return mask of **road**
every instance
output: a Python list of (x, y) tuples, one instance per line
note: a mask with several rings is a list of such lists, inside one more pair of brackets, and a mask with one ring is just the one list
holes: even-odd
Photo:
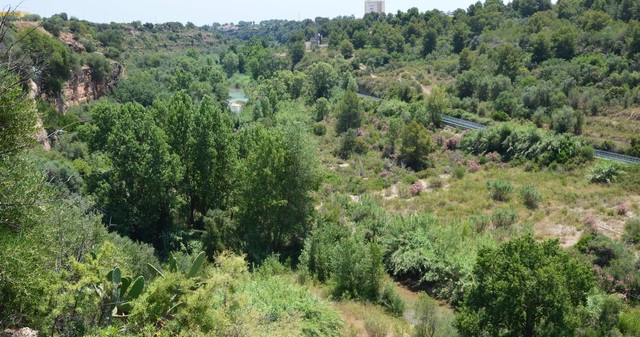
[[(449, 116), (441, 115), (444, 124), (450, 126), (466, 130), (482, 130), (487, 128), (487, 126), (480, 124), (457, 118)], [(616, 153), (605, 151), (599, 150), (595, 150), (595, 157), (608, 160), (612, 160), (628, 164), (636, 164), (640, 163), (640, 158), (633, 157)]]

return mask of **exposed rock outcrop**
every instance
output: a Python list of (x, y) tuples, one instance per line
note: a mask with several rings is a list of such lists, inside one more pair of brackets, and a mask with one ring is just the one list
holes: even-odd
[(96, 100), (105, 95), (122, 79), (126, 78), (126, 70), (124, 66), (116, 61), (111, 62), (112, 72), (104, 83), (97, 83), (92, 80), (91, 73), (91, 69), (87, 66), (83, 66), (80, 72), (73, 74), (71, 78), (64, 86), (61, 96), (56, 99), (56, 106), (58, 110), (64, 113), (72, 106), (77, 105), (90, 100)]
[(22, 328), (20, 329), (7, 329), (1, 334), (0, 335), (2, 337), (36, 337), (38, 336), (38, 332), (29, 328)]
[[(49, 139), (45, 129), (44, 129), (42, 121), (40, 117), (38, 117), (36, 126), (35, 127), (35, 137), (38, 142), (42, 145), (44, 149), (48, 151), (51, 148)], [(28, 84), (29, 88), (29, 97), (34, 103), (34, 109), (35, 107), (35, 99), (39, 89), (37, 85), (33, 80), (29, 80)]]
[(76, 41), (71, 33), (62, 32), (60, 35), (60, 39), (70, 48), (71, 48), (77, 53), (85, 52), (87, 50), (86, 49), (82, 42), (78, 41)]

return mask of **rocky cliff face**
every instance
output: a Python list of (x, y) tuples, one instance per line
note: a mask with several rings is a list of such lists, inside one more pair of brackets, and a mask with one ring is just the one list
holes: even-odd
[[(46, 151), (50, 150), (51, 146), (46, 131), (43, 126), (42, 121), (40, 117), (38, 117), (37, 122), (35, 128), (35, 137), (37, 141), (41, 144)], [(29, 93), (29, 97), (33, 103), (33, 107), (35, 110), (36, 106), (35, 101), (36, 95), (39, 90), (37, 84), (33, 80), (29, 80), (28, 85), (30, 89)]]
[(58, 110), (64, 113), (72, 106), (91, 100), (96, 100), (105, 95), (115, 86), (119, 80), (126, 78), (126, 70), (122, 64), (115, 62), (111, 62), (112, 70), (111, 74), (104, 83), (95, 83), (91, 77), (91, 69), (84, 65), (79, 73), (73, 74), (71, 79), (65, 84), (61, 96), (56, 99), (56, 106)]

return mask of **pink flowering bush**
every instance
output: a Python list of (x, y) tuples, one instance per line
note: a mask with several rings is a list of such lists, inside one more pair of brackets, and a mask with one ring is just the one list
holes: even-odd
[(411, 185), (411, 194), (415, 196), (415, 195), (419, 195), (424, 189), (424, 187), (421, 182), (417, 182)]
[(453, 137), (448, 139), (447, 139), (445, 143), (445, 149), (452, 150), (456, 150), (458, 147), (460, 140), (460, 138), (456, 136)]
[(472, 172), (477, 172), (481, 167), (479, 163), (477, 158), (473, 158), (473, 159), (469, 161), (468, 166), (469, 172), (474, 173)]
[(489, 161), (495, 162), (499, 162), (500, 160), (500, 156), (498, 153), (494, 152), (488, 152), (490, 153), (486, 153), (485, 156)]
[(620, 205), (616, 206), (616, 213), (619, 215), (625, 215), (628, 213), (629, 209), (627, 205), (623, 204), (618, 204)]

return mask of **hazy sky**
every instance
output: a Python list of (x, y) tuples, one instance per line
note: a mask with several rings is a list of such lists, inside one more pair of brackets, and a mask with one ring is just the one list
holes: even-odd
[[(94, 22), (130, 22), (138, 20), (145, 22), (159, 23), (171, 21), (179, 21), (183, 23), (190, 21), (198, 25), (244, 21), (260, 21), (270, 19), (282, 19), (293, 20), (319, 17), (333, 17), (343, 15), (363, 16), (364, 8), (364, 0), (298, 0), (195, 0), (24, 0), (18, 9), (47, 17), (60, 12), (66, 12), (68, 15)], [(386, 0), (386, 12), (395, 13), (399, 10), (405, 11), (415, 6), (422, 12), (436, 8), (445, 11), (453, 10), (457, 8), (465, 8), (478, 0)], [(0, 1), (16, 7), (20, 0)]]

